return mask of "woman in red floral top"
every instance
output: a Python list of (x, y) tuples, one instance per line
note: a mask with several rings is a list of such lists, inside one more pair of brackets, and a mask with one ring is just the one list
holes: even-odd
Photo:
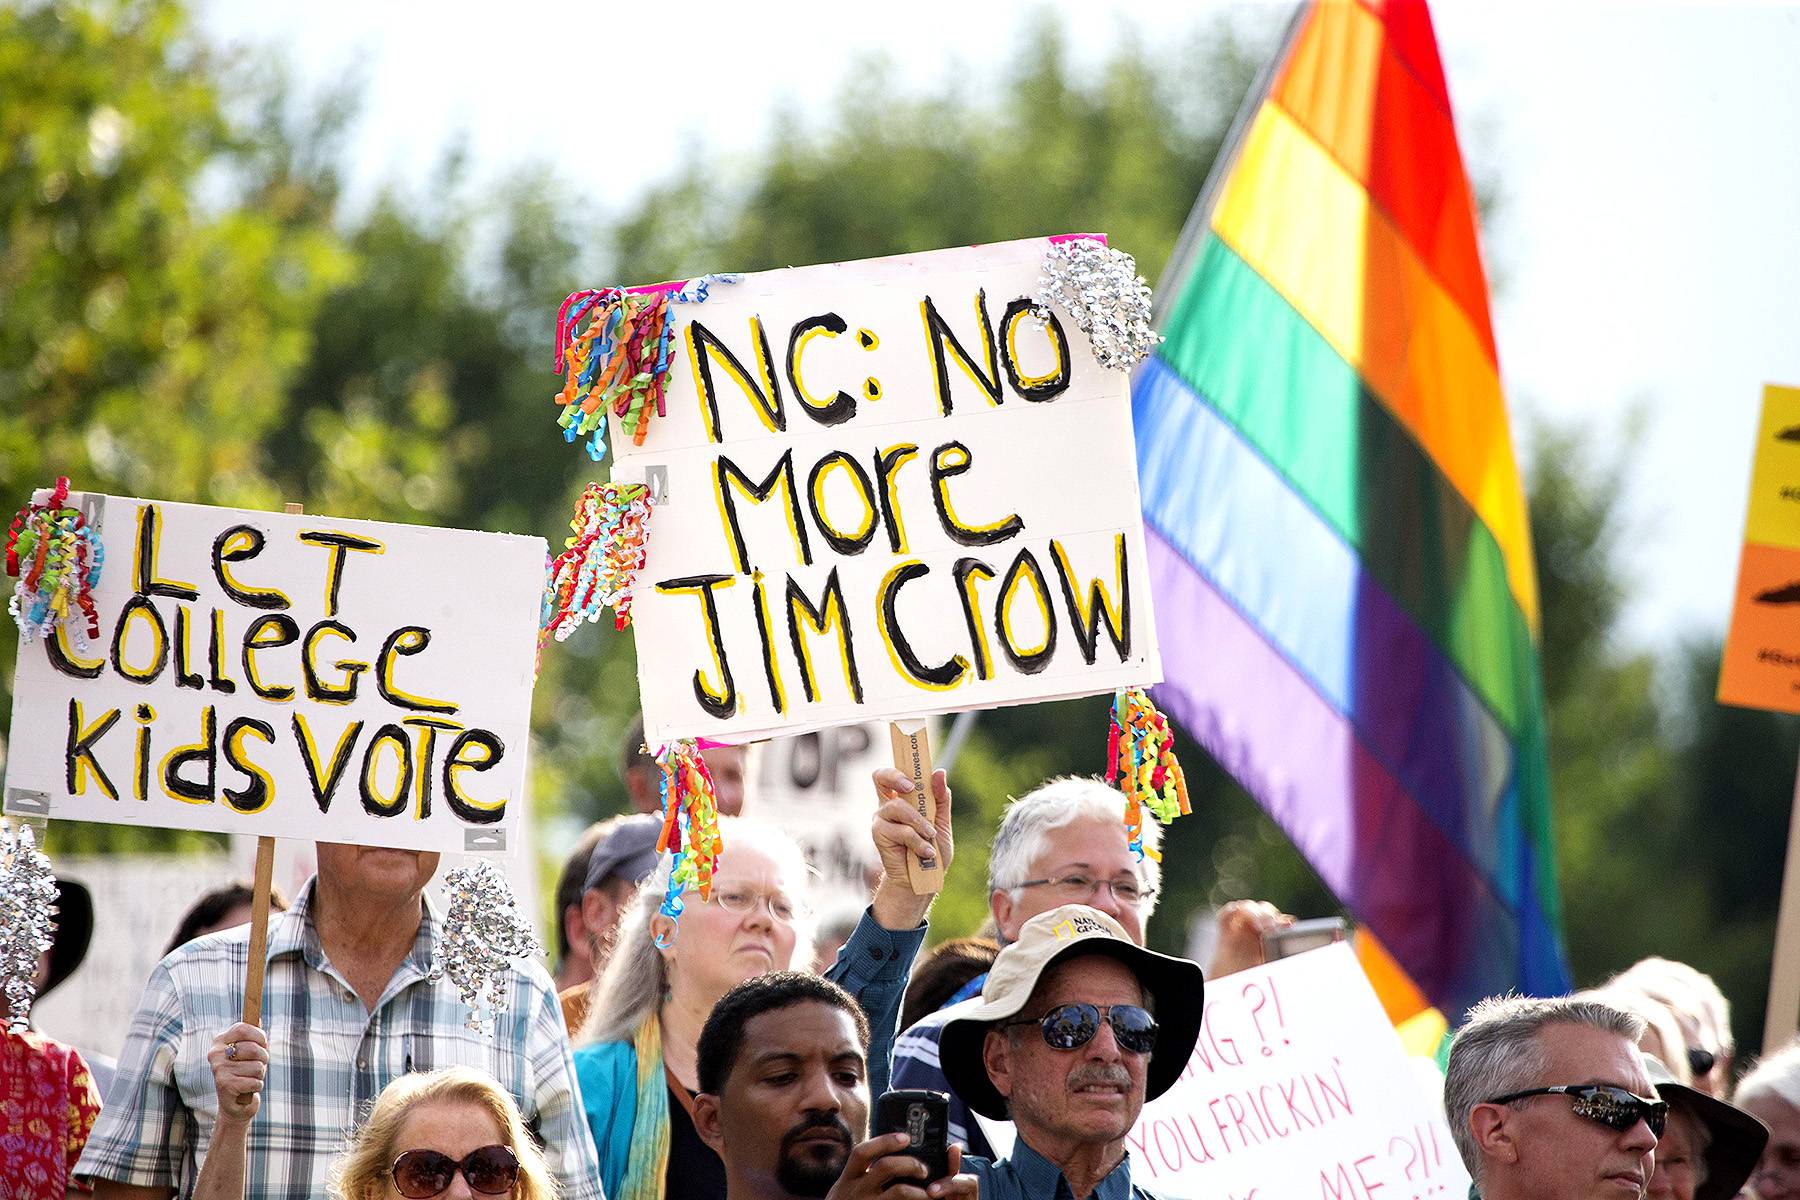
[(70, 1177), (100, 1108), (100, 1096), (78, 1050), (32, 1030), (21, 1034), (0, 1033), (0, 1145), (7, 1167), (0, 1175), (0, 1200), (62, 1200), (71, 1183)]

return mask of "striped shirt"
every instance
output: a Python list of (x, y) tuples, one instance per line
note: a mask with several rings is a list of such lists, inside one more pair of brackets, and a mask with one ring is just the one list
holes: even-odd
[[(485, 1070), (512, 1096), (543, 1145), (565, 1200), (601, 1200), (595, 1152), (581, 1113), (568, 1042), (552, 982), (535, 961), (514, 967), (510, 1007), (495, 1020), (492, 1041), (467, 1026), (469, 1011), (450, 982), (425, 978), (440, 919), (427, 896), (418, 938), (371, 1012), (325, 956), (310, 912), (315, 886), (310, 880), (288, 912), (270, 915), (262, 1026), (269, 1032), (271, 1065), (249, 1138), (246, 1195), (253, 1200), (310, 1200), (325, 1195), (327, 1172), (386, 1083), (404, 1073), (461, 1064)], [(218, 1100), (206, 1056), (214, 1037), (241, 1018), (250, 927), (243, 926), (196, 940), (174, 951), (154, 969), (135, 1015), (112, 1089), (76, 1169), (76, 1175), (191, 1194), (217, 1118)]]

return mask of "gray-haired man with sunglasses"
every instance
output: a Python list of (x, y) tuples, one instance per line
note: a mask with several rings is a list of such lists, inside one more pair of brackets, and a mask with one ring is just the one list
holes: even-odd
[(941, 1059), (949, 1082), (977, 1115), (1013, 1121), (1018, 1135), (1008, 1160), (963, 1156), (962, 1168), (979, 1179), (982, 1200), (1128, 1200), (1155, 1195), (1133, 1181), (1124, 1141), (1145, 1102), (1172, 1087), (1192, 1054), (1202, 1019), (1202, 972), (1195, 963), (1143, 949), (1111, 917), (1087, 905), (1069, 904), (1025, 920), (1016, 940), (1001, 951), (987, 977), (979, 1003), (961, 1011), (943, 1027)]
[(1476, 1006), (1452, 1043), (1443, 1096), (1453, 1137), (1484, 1200), (1636, 1200), (1648, 1188), (1657, 1140), (1664, 1129), (1668, 1105), (1658, 1099), (1637, 1044), (1643, 1025), (1638, 1017), (1593, 999), (1488, 998)]

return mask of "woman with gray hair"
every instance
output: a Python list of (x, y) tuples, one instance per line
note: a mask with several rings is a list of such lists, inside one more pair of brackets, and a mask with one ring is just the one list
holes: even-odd
[(1739, 1083), (1733, 1098), (1736, 1104), (1769, 1126), (1770, 1135), (1751, 1181), (1759, 1200), (1800, 1200), (1800, 1045), (1791, 1044), (1763, 1058)]
[[(597, 980), (574, 1058), (586, 1117), (599, 1155), (602, 1187), (608, 1200), (725, 1199), (724, 1165), (693, 1127), (698, 1038), (712, 1007), (734, 986), (764, 973), (810, 964), (813, 933), (807, 865), (796, 841), (778, 827), (752, 818), (724, 818), (720, 822), (724, 847), (706, 899), (691, 891), (678, 923), (660, 912), (671, 866), (666, 860), (641, 886), (622, 923), (612, 958)], [(949, 866), (953, 856), (950, 795), (941, 770), (933, 779), (939, 805), (935, 827), (926, 824), (908, 801), (890, 798), (878, 808), (871, 830), (884, 872), (873, 901), (825, 976), (844, 987), (861, 1004), (872, 1028), (868, 1059), (871, 1093), (885, 1090), (899, 1010), (911, 964), (924, 938), (924, 918), (932, 897), (914, 895), (905, 874), (908, 849)]]

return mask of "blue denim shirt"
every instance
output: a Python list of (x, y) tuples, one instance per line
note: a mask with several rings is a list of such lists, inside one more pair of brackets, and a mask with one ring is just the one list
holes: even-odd
[[(981, 1200), (1087, 1200), (1073, 1195), (1071, 1187), (1057, 1166), (1032, 1149), (1021, 1137), (1014, 1142), (1011, 1157), (995, 1162), (976, 1156), (963, 1156), (963, 1171), (975, 1175), (979, 1179)], [(1163, 1196), (1131, 1181), (1128, 1152), (1116, 1167), (1094, 1187), (1092, 1200), (1166, 1200)]]

